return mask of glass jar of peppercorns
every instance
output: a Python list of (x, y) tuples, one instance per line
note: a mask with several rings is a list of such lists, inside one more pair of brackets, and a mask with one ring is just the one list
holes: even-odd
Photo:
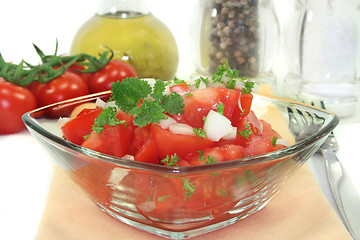
[(191, 38), (192, 54), (195, 66), (196, 75), (211, 75), (215, 72), (219, 65), (224, 65), (228, 60), (229, 66), (240, 71), (238, 75), (260, 81), (271, 75), (272, 77), (271, 69), (273, 61), (277, 53), (279, 44), (279, 26), (277, 18), (273, 9), (273, 4), (272, 0), (199, 0), (197, 8), (194, 14), (191, 30)]

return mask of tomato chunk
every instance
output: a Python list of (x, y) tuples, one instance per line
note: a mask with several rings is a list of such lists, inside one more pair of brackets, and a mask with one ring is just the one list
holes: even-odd
[(65, 139), (73, 143), (80, 145), (82, 144), (84, 140), (84, 136), (85, 136), (91, 133), (91, 129), (94, 123), (94, 120), (100, 115), (101, 111), (101, 110), (99, 107), (92, 109), (84, 109), (73, 119), (68, 122), (61, 128)]
[(174, 155), (175, 153), (181, 157), (183, 157), (190, 153), (213, 146), (217, 143), (216, 142), (196, 136), (189, 135), (177, 134), (173, 133), (166, 129), (162, 129), (159, 125), (153, 124), (151, 127), (151, 137), (153, 141), (156, 150), (160, 159), (164, 158), (168, 155)]
[(122, 157), (128, 153), (133, 135), (133, 128), (131, 125), (122, 124), (110, 127), (106, 127), (101, 133), (91, 132), (90, 136), (82, 143), (83, 147), (87, 148), (103, 153), (119, 157)]

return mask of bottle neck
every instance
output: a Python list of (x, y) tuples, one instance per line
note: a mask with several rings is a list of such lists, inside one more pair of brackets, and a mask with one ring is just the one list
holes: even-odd
[(99, 0), (99, 4), (96, 13), (99, 15), (111, 17), (122, 18), (128, 18), (143, 15), (149, 14), (150, 13), (147, 6), (146, 1), (147, 0)]

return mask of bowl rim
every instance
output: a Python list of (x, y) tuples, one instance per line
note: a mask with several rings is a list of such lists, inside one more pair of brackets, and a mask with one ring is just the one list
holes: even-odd
[(204, 165), (180, 167), (167, 166), (135, 161), (98, 152), (73, 143), (55, 135), (55, 134), (42, 127), (32, 115), (32, 114), (41, 112), (49, 108), (68, 103), (81, 102), (86, 102), (97, 99), (99, 97), (105, 97), (111, 94), (111, 91), (105, 91), (103, 92), (95, 93), (59, 102), (39, 108), (33, 110), (23, 114), (22, 119), (28, 129), (36, 132), (52, 142), (68, 149), (105, 162), (117, 165), (117, 166), (130, 169), (134, 168), (151, 172), (156, 172), (162, 174), (176, 174), (180, 175), (185, 174), (207, 172), (215, 172), (220, 170), (268, 162), (273, 160), (285, 158), (297, 151), (306, 147), (326, 137), (339, 123), (339, 119), (334, 113), (299, 102), (293, 100), (265, 94), (257, 93), (253, 93), (254, 97), (257, 96), (261, 98), (270, 99), (272, 103), (276, 103), (287, 102), (294, 106), (309, 109), (322, 116), (326, 116), (331, 119), (316, 133), (310, 136), (297, 142), (292, 145), (285, 148), (264, 154), (255, 156)]

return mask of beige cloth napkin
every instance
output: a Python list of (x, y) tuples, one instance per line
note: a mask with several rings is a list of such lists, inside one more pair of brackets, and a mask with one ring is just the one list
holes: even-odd
[[(192, 239), (198, 240), (203, 239), (209, 240), (228, 239), (235, 240), (239, 239), (260, 240), (323, 240), (346, 240), (351, 238), (322, 192), (307, 165), (304, 165), (292, 176), (277, 195), (259, 212), (234, 224), (216, 231)], [(37, 233), (37, 240), (83, 240), (107, 240), (118, 239), (135, 240), (140, 239), (153, 240), (162, 238), (127, 225), (111, 217), (99, 210), (80, 188), (71, 180), (67, 174), (60, 169), (56, 169), (46, 206)]]

